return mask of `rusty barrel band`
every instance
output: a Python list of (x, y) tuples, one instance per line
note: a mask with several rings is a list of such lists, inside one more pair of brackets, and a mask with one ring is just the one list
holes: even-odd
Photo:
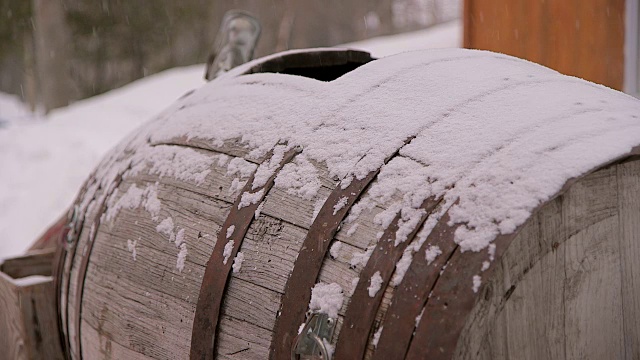
[[(68, 220), (56, 243), (56, 250), (52, 265), (53, 291), (55, 308), (56, 312), (59, 340), (63, 356), (68, 357), (67, 343), (63, 335), (62, 312), (62, 306), (60, 297), (62, 292), (61, 285), (64, 268), (65, 260), (67, 252), (66, 247), (66, 239), (69, 232), (71, 221), (70, 217), (68, 215), (67, 220)], [(74, 202), (73, 208), (77, 204), (78, 198), (82, 198), (82, 190)]]
[[(482, 288), (476, 294), (471, 291), (472, 277), (477, 274), (487, 255), (482, 252), (460, 252), (452, 239), (457, 226), (448, 226), (449, 216), (446, 212), (428, 238), (424, 245), (438, 245), (443, 253), (429, 265), (423, 257), (419, 257), (412, 262), (399, 289), (394, 296), (383, 323), (384, 328), (372, 358), (376, 360), (395, 358), (420, 359), (449, 359), (453, 357), (459, 337)], [(640, 155), (640, 146), (636, 146), (626, 153), (575, 178), (569, 179), (558, 193), (549, 200), (567, 191), (576, 181), (597, 170), (625, 160)], [(503, 253), (517, 236), (524, 224), (511, 234), (498, 236), (494, 241), (496, 248), (494, 263), (499, 262)], [(487, 280), (491, 275), (495, 266), (491, 266), (483, 275)], [(415, 317), (422, 313), (422, 318), (415, 329)], [(533, 210), (532, 214), (538, 211), (547, 201)], [(440, 276), (440, 270), (446, 265), (446, 270)]]
[(65, 340), (63, 335), (61, 311), (62, 311), (60, 298), (61, 292), (61, 278), (64, 267), (64, 257), (66, 256), (65, 239), (68, 233), (68, 229), (64, 229), (58, 242), (55, 256), (52, 265), (52, 273), (54, 293), (54, 300), (56, 312), (58, 332), (61, 349), (65, 357), (68, 353)]
[[(385, 291), (397, 263), (402, 256), (404, 251), (414, 238), (426, 219), (440, 202), (436, 197), (431, 197), (423, 201), (420, 208), (425, 210), (419, 221), (409, 235), (406, 240), (395, 245), (396, 235), (401, 218), (401, 214), (397, 214), (393, 221), (383, 233), (366, 265), (360, 274), (360, 278), (349, 303), (354, 305), (347, 308), (341, 332), (336, 345), (335, 355), (336, 359), (362, 359), (366, 350), (370, 332)], [(382, 279), (381, 287), (372, 298), (368, 290), (369, 281), (376, 272), (379, 272)]]
[[(353, 178), (347, 187), (343, 189), (340, 183), (333, 191), (323, 205), (309, 229), (285, 287), (285, 291), (282, 297), (279, 315), (276, 319), (270, 350), (269, 358), (275, 360), (290, 358), (293, 342), (299, 327), (305, 319), (306, 312), (311, 296), (311, 289), (315, 284), (328, 249), (340, 225), (353, 205), (377, 176), (380, 171), (380, 168), (370, 172), (362, 179)], [(399, 154), (400, 150), (414, 139), (415, 135), (408, 137), (396, 151), (384, 160), (383, 164), (387, 163), (393, 158)]]
[[(416, 329), (406, 354), (406, 359), (432, 359), (439, 360), (450, 359), (454, 356), (458, 340), (466, 323), (468, 317), (482, 291), (482, 286), (475, 294), (471, 289), (473, 278), (478, 272), (486, 258), (486, 253), (469, 251), (463, 252), (456, 250), (453, 254), (444, 273), (437, 280), (432, 289), (432, 296), (427, 299), (424, 309), (424, 314)], [(627, 153), (576, 178), (569, 179), (558, 193), (552, 199), (564, 193), (576, 182), (587, 175), (603, 168), (637, 157), (640, 153), (640, 146), (636, 146)], [(526, 223), (520, 225), (512, 234), (500, 235), (492, 242), (497, 246), (493, 263), (498, 263), (504, 253)], [(487, 283), (496, 266), (494, 265), (482, 273), (484, 279), (483, 283)], [(532, 214), (536, 213), (549, 201), (546, 201), (533, 210)], [(446, 321), (447, 327), (442, 327), (443, 321)]]
[[(106, 210), (108, 199), (119, 186), (123, 179), (123, 173), (129, 168), (118, 174), (112, 183), (110, 188), (105, 189), (105, 195), (101, 204), (96, 213), (92, 224), (93, 228), (93, 232), (88, 235), (85, 247), (82, 251), (82, 257), (77, 277), (75, 309), (75, 358), (81, 359), (82, 357), (81, 330), (80, 332), (82, 309), (82, 300), (84, 289), (84, 285), (89, 261), (92, 251), (101, 223), (101, 217)], [(79, 234), (82, 229), (78, 229), (78, 238), (75, 243), (74, 253), (77, 253), (77, 248), (79, 244)], [(69, 280), (69, 287), (71, 285)]]
[[(67, 294), (66, 299), (68, 299), (68, 294), (70, 270), (66, 273), (65, 269), (67, 261), (67, 257), (71, 254), (72, 260), (75, 255), (75, 250), (78, 238), (79, 238), (78, 223), (80, 224), (79, 228), (81, 229), (84, 219), (78, 220), (79, 215), (75, 209), (81, 203), (89, 188), (96, 181), (95, 170), (89, 175), (88, 179), (84, 184), (73, 203), (72, 207), (69, 211), (67, 226), (61, 234), (53, 263), (53, 282), (57, 320), (61, 349), (65, 358), (71, 359), (69, 341), (65, 337), (69, 325), (62, 322), (63, 306), (68, 323), (68, 306), (61, 303), (61, 297), (63, 290), (63, 280), (66, 276), (67, 286)], [(67, 238), (72, 226), (74, 230), (74, 241), (69, 244), (67, 242)], [(71, 215), (72, 210), (74, 212), (72, 217)]]
[[(299, 151), (297, 148), (287, 151), (277, 168), (264, 185), (256, 189), (252, 189), (255, 172), (247, 182), (242, 191), (235, 201), (223, 225), (218, 233), (217, 240), (210, 258), (206, 266), (196, 308), (192, 332), (190, 359), (194, 360), (214, 359), (217, 335), (216, 333), (221, 310), (221, 306), (227, 285), (230, 271), (235, 257), (250, 226), (257, 208), (273, 185), (275, 178), (284, 165), (292, 160)], [(262, 199), (252, 204), (239, 208), (244, 192), (256, 193), (263, 190)], [(227, 257), (225, 264), (224, 248), (229, 241), (234, 241), (232, 253)], [(232, 226), (236, 226), (228, 238), (227, 231)], [(267, 161), (272, 156), (267, 156)]]
[[(64, 290), (65, 294), (65, 301), (68, 303), (64, 304), (65, 321), (61, 324), (64, 326), (64, 334), (66, 334), (65, 349), (67, 358), (71, 360), (71, 347), (69, 327), (69, 295), (71, 284), (71, 274), (73, 266), (74, 266), (77, 247), (80, 237), (81, 231), (84, 225), (85, 215), (83, 214), (82, 219), (76, 224), (74, 224), (74, 242), (64, 245), (69, 247), (69, 249), (65, 250), (65, 255), (60, 282), (60, 298)], [(60, 314), (62, 314), (62, 310), (61, 308)]]
[[(432, 288), (440, 274), (441, 270), (447, 263), (457, 246), (453, 240), (456, 227), (452, 227), (447, 224), (450, 218), (447, 211), (438, 222), (414, 257), (401, 283), (395, 293), (382, 323), (383, 330), (373, 354), (373, 359), (402, 359), (405, 355), (411, 340), (415, 325), (415, 319), (421, 312)], [(428, 246), (438, 246), (443, 253), (430, 263), (426, 260), (425, 252)]]
[[(345, 217), (348, 211), (360, 195), (378, 173), (378, 171), (372, 171), (363, 179), (353, 179), (349, 185), (344, 190), (339, 185), (328, 197), (311, 226), (296, 260), (291, 274), (287, 282), (281, 303), (280, 314), (276, 321), (270, 352), (270, 359), (285, 359), (290, 357), (291, 349), (298, 327), (304, 320), (307, 307), (311, 296), (310, 292), (315, 283), (328, 248), (340, 224)], [(343, 203), (346, 197), (347, 201), (344, 206), (336, 211), (338, 204)]]
[[(487, 252), (461, 252), (458, 247), (448, 263), (446, 270), (437, 280), (432, 290), (432, 296), (427, 299), (423, 316), (415, 331), (406, 355), (406, 359), (433, 359), (438, 360), (451, 359), (455, 351), (459, 336), (475, 303), (480, 291), (474, 293), (472, 289), (473, 276), (478, 274), (483, 262), (487, 260)], [(521, 226), (512, 234), (498, 236), (493, 242), (496, 246), (495, 261), (501, 258), (503, 252), (519, 233)], [(492, 267), (481, 274), (488, 279), (496, 266), (491, 266)], [(443, 319), (448, 326), (442, 327)]]

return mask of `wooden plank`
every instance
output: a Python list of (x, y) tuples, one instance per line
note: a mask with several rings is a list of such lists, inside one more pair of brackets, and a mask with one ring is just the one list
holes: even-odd
[(620, 253), (621, 257), (623, 316), (625, 348), (625, 359), (640, 359), (640, 224), (640, 161), (636, 160), (619, 164), (617, 168), (618, 192), (622, 195), (618, 197)]
[(218, 359), (225, 359), (245, 360), (255, 359), (267, 359), (272, 334), (271, 330), (264, 329), (248, 323), (224, 316), (221, 320), (219, 338), (220, 344), (218, 348)]
[(567, 359), (586, 358), (624, 358), (624, 341), (622, 311), (620, 260), (618, 244), (619, 229), (617, 216), (602, 221), (577, 234), (566, 242), (566, 259), (565, 270), (566, 274), (565, 293), (565, 320), (566, 354)]
[(19, 284), (20, 308), (22, 312), (25, 329), (25, 345), (30, 351), (29, 358), (34, 359), (62, 359), (63, 357), (58, 329), (57, 312), (53, 298), (53, 278), (48, 280), (24, 285)]
[(573, 185), (566, 195), (563, 205), (563, 218), (568, 239), (564, 245), (565, 249), (565, 274), (564, 297), (565, 319), (565, 353), (567, 359), (590, 357), (599, 358), (622, 358), (623, 353), (622, 312), (618, 217), (618, 202), (616, 166), (610, 166), (591, 175)]
[(12, 282), (10, 277), (0, 271), (0, 305), (3, 311), (0, 311), (0, 349), (2, 349), (2, 354), (9, 359), (28, 359), (28, 354), (25, 348), (23, 326), (23, 320), (21, 312), (15, 310), (19, 309), (19, 295), (17, 289)]
[(32, 281), (27, 278), (15, 279), (0, 271), (0, 305), (2, 309), (0, 313), (0, 348), (2, 352), (1, 357), (9, 359), (62, 359), (63, 355), (60, 346), (58, 329), (57, 314), (53, 297), (53, 283), (50, 276)]
[(116, 342), (111, 339), (108, 333), (105, 333), (102, 329), (97, 330), (90, 326), (85, 322), (82, 323), (83, 339), (83, 358), (88, 359), (117, 359), (146, 360), (148, 357)]
[(0, 263), (0, 270), (11, 277), (15, 279), (33, 275), (51, 276), (51, 269), (53, 258), (55, 254), (55, 249), (50, 248), (48, 249), (31, 251), (25, 255), (4, 260), (4, 262)]
[(565, 225), (567, 239), (591, 225), (618, 214), (618, 209), (616, 167), (610, 166), (589, 175), (574, 184), (564, 196), (563, 211), (563, 221)]
[[(510, 259), (515, 262), (520, 258), (529, 257), (520, 270), (520, 279), (512, 284), (513, 288), (507, 289), (505, 294), (509, 294), (503, 311), (507, 338), (508, 353), (513, 357), (535, 360), (540, 359), (561, 359), (564, 355), (564, 320), (562, 315), (564, 311), (562, 298), (564, 281), (563, 271), (557, 271), (564, 266), (564, 250), (562, 246), (555, 250), (553, 243), (560, 243), (564, 242), (561, 224), (561, 213), (558, 205), (552, 217), (548, 217), (549, 223), (540, 223), (539, 228), (532, 222), (533, 233), (523, 232), (520, 241), (525, 250)], [(540, 243), (545, 237), (553, 242), (545, 244)]]

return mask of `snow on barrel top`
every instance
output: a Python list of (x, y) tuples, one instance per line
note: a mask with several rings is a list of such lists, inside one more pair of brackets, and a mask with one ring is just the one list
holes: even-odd
[[(249, 149), (253, 158), (262, 157), (278, 143), (300, 147), (305, 160), (326, 164), (330, 175), (346, 184), (379, 168), (380, 173), (365, 197), (354, 208), (370, 208), (391, 199), (402, 199), (387, 207), (403, 215), (398, 236), (400, 242), (408, 231), (401, 226), (414, 226), (420, 204), (429, 197), (443, 198), (453, 224), (459, 224), (454, 240), (465, 250), (479, 251), (486, 248), (497, 235), (514, 232), (538, 205), (554, 196), (566, 182), (618, 157), (640, 144), (640, 101), (624, 94), (509, 56), (482, 51), (448, 49), (410, 52), (370, 62), (329, 83), (298, 76), (265, 73), (242, 75), (237, 70), (212, 82), (178, 102), (146, 128), (152, 143), (168, 143), (177, 138), (196, 139), (215, 145), (237, 140)], [(290, 168), (305, 174), (287, 174), (288, 178), (314, 182), (304, 165)], [(382, 227), (388, 225), (387, 214), (378, 219)], [(386, 165), (383, 161), (397, 153)]]

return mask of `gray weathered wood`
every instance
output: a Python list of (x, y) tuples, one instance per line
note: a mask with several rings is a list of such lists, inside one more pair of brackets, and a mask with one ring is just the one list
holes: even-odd
[(638, 231), (638, 207), (640, 191), (628, 191), (638, 184), (638, 160), (602, 169), (579, 180), (564, 194), (542, 207), (527, 223), (506, 251), (490, 279), (483, 286), (483, 293), (469, 317), (464, 331), (458, 343), (456, 359), (575, 359), (626, 358), (635, 358), (628, 354), (638, 346), (627, 340), (634, 332), (628, 328), (638, 326), (639, 319), (627, 305), (636, 302), (631, 283), (640, 276), (640, 268), (633, 253), (640, 243), (638, 236), (621, 236), (626, 228), (631, 234)]
[(620, 249), (622, 273), (623, 321), (624, 327), (625, 359), (640, 359), (640, 196), (636, 196), (640, 193), (640, 162), (636, 157), (636, 160), (622, 163), (617, 166), (617, 173), (618, 193), (622, 195), (618, 198)]
[[(59, 341), (58, 325), (53, 292), (53, 280), (50, 276), (51, 272), (51, 263), (47, 269), (45, 264), (51, 260), (50, 251), (41, 251), (36, 253), (13, 259), (8, 259), (0, 272), (0, 358), (13, 359), (62, 359), (63, 356)], [(41, 278), (33, 280), (28, 276), (44, 276)], [(15, 267), (18, 263), (22, 267)]]
[(24, 255), (4, 260), (0, 265), (0, 270), (14, 278), (20, 278), (33, 275), (51, 276), (53, 257), (54, 259), (55, 249), (49, 248), (50, 249), (37, 250), (33, 250)]

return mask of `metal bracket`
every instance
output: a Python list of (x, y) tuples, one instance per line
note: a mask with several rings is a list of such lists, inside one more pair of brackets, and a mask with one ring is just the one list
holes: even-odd
[(326, 344), (330, 341), (335, 329), (335, 320), (328, 317), (328, 315), (323, 313), (308, 313), (306, 322), (303, 329), (295, 338), (291, 352), (291, 359), (296, 360), (300, 356), (316, 356), (320, 355), (323, 360), (331, 360), (331, 353), (327, 348)]

